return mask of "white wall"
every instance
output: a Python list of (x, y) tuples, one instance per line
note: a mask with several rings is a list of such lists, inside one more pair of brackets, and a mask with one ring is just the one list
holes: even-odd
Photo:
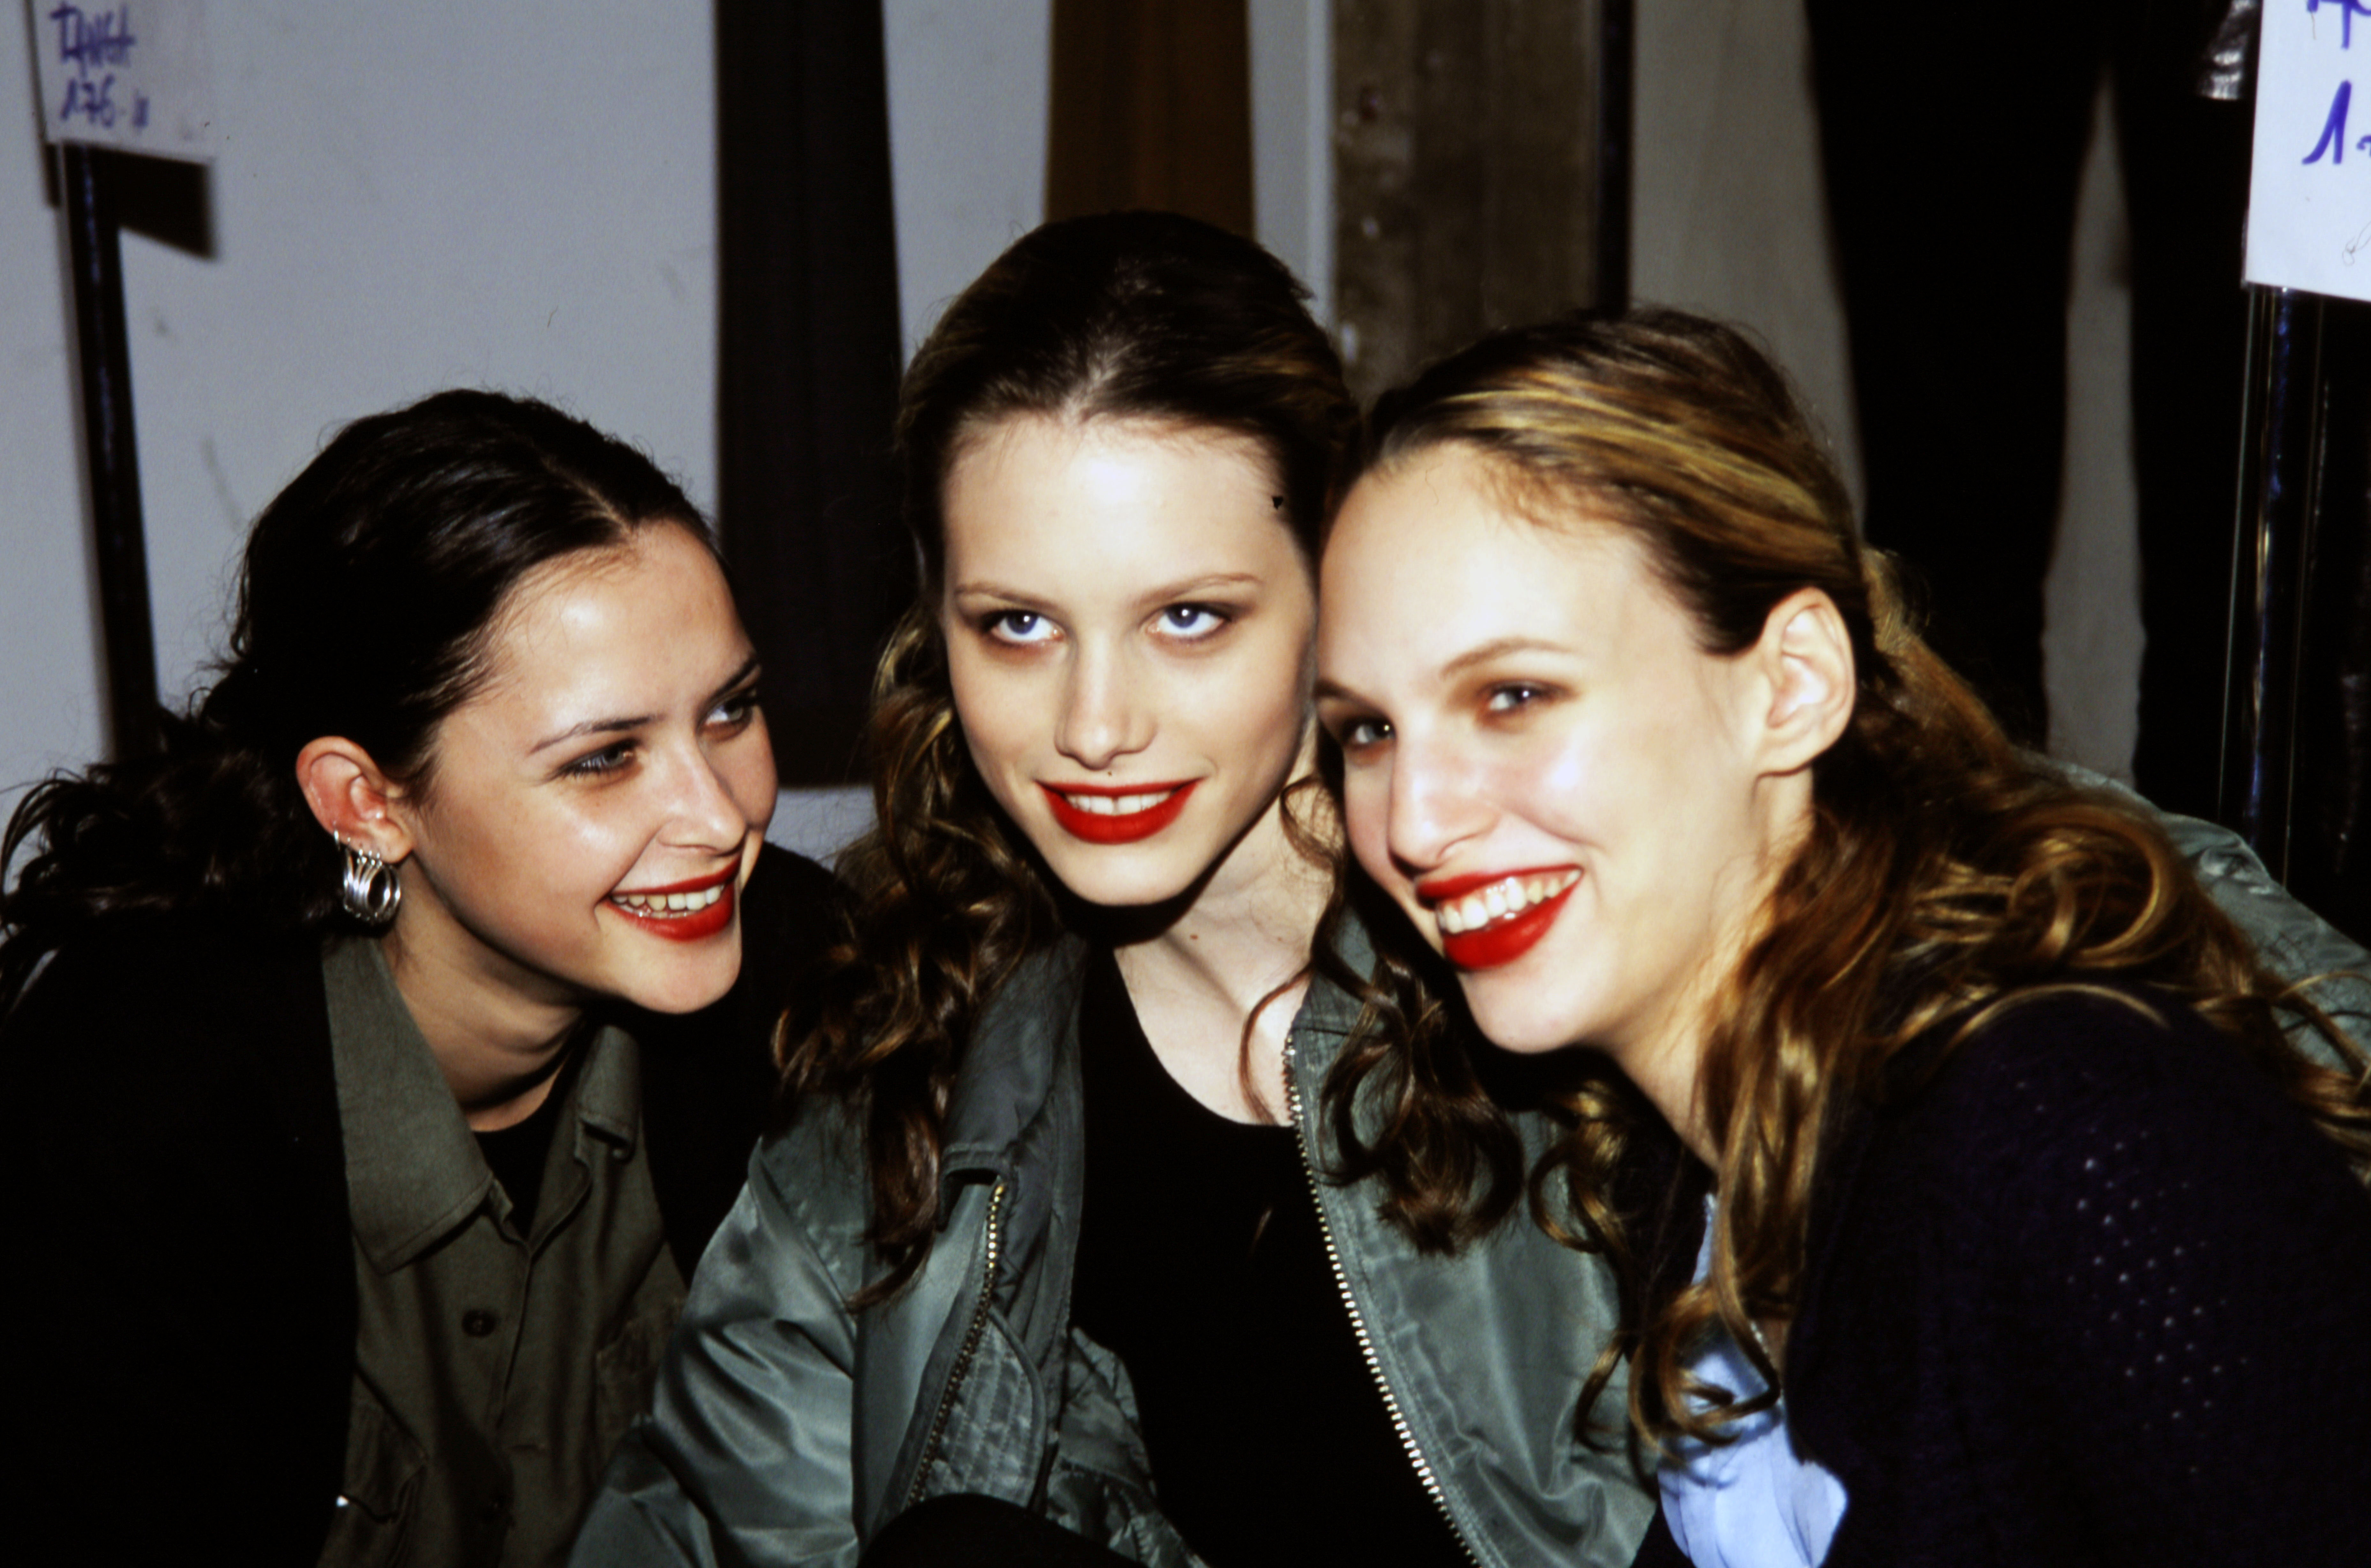
[[(458, 383), (543, 395), (645, 445), (703, 507), (714, 502), (715, 279), (712, 48), (706, 4), (658, 9), (619, 0), (510, 0), (498, 16), (458, 0), (366, 6), (246, 0), (208, 7), (223, 150), (210, 179), (215, 254), (200, 258), (127, 234), (124, 270), (161, 690), (185, 694), (220, 641), (236, 548), (250, 518), (342, 421)], [(0, 160), (0, 467), (7, 498), (0, 549), (0, 810), (47, 768), (85, 763), (103, 746), (61, 212), (45, 204), (25, 8), (0, 21), (0, 123), (16, 129)], [(357, 606), (356, 636), (402, 605)]]

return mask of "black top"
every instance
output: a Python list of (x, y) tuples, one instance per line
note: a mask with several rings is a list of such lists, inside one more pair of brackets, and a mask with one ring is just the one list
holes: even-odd
[(1441, 1510), (1425, 1492), (1392, 1426), (1378, 1381), (1364, 1362), (1326, 1253), (1315, 1198), (1291, 1127), (1236, 1124), (1200, 1105), (1166, 1073), (1147, 1041), (1110, 954), (1097, 953), (1089, 969), (1080, 1007), (1085, 1124), (1084, 1211), (1073, 1304), (1073, 1320), (1128, 1366), (1161, 1505), (1192, 1547), (1217, 1568), (1324, 1562), (1460, 1563), (1468, 1560)]
[[(62, 950), (0, 1027), (0, 1098), (11, 1130), (0, 1142), (0, 1222), (19, 1262), (6, 1317), (8, 1411), (30, 1441), (0, 1486), (0, 1556), (65, 1555), (79, 1562), (166, 1562), (202, 1541), (244, 1564), (316, 1562), (337, 1500), (348, 1433), (358, 1308), (343, 1151), (318, 942), (263, 934), (217, 912), (116, 920)], [(772, 1099), (771, 1024), (786, 1002), (808, 997), (814, 960), (836, 928), (836, 891), (821, 867), (769, 847), (745, 899), (743, 974), (726, 998), (696, 1014), (621, 1018), (641, 1046), (642, 1121), (669, 1249), (685, 1278), (738, 1190)]]
[[(1886, 1102), (1854, 1116), (1830, 1155), (1814, 1201), (1803, 1305), (1788, 1338), (1783, 1380), (1795, 1442), (1838, 1475), (1849, 1500), (1827, 1564), (2009, 1565), (2359, 1564), (2371, 1559), (2371, 1424), (2358, 1416), (2371, 1389), (2371, 1203), (2339, 1153), (2230, 1042), (2163, 996), (2134, 992), (2163, 1021), (2114, 997), (2062, 993), (2015, 1007), (1945, 1057), (1948, 1024), (1904, 1049)], [(1638, 1562), (1679, 1561), (1659, 1522)]]

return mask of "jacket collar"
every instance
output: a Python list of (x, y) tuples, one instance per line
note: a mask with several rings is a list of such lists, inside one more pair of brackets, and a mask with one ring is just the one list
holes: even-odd
[[(473, 1136), (392, 979), (376, 941), (352, 938), (329, 944), (322, 963), (353, 1232), (359, 1247), (383, 1274), (402, 1268), (491, 1201), (508, 1209)], [(605, 1026), (582, 1049), (587, 1052), (555, 1139), (570, 1136), (570, 1126), (591, 1132), (630, 1152), (639, 1128), (639, 1062), (630, 1035)]]
[[(966, 1064), (951, 1091), (942, 1166), (943, 1205), (957, 1182), (1010, 1174), (1011, 1152), (1047, 1106), (1076, 1043), (1076, 1019), (1090, 949), (1085, 940), (1072, 935), (1028, 959), (991, 1001), (973, 1033)], [(1358, 1022), (1360, 1003), (1321, 975), (1313, 979), (1293, 1021), (1294, 1065), (1306, 1091), (1313, 1094)], [(1336, 935), (1336, 948), (1352, 973), (1365, 974), (1374, 962), (1371, 941), (1355, 917), (1346, 916)]]

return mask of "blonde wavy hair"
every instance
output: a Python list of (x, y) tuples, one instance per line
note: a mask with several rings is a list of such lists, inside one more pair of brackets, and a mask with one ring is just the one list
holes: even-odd
[[(1444, 444), (1470, 447), (1498, 463), (1518, 509), (1551, 526), (1579, 514), (1629, 529), (1713, 654), (1748, 649), (1779, 600), (1808, 586), (1833, 600), (1850, 635), (1858, 687), (1848, 730), (1813, 767), (1813, 823), (1771, 892), (1757, 937), (1727, 983), (1701, 1067), (1700, 1101), (1718, 1158), (1719, 1203), (1708, 1277), (1657, 1299), (1643, 1241), (1658, 1196), (1636, 1191), (1637, 1157), (1653, 1113), (1610, 1066), (1563, 1098), (1568, 1133), (1532, 1175), (1534, 1213), (1569, 1245), (1606, 1254), (1624, 1284), (1625, 1319), (1581, 1401), (1586, 1412), (1627, 1355), (1631, 1433), (1658, 1450), (1679, 1434), (1703, 1439), (1775, 1399), (1779, 1381), (1752, 1324), (1792, 1318), (1805, 1268), (1808, 1222), (1828, 1136), (1845, 1105), (1875, 1098), (1892, 1055), (1937, 1022), (1959, 1018), (1955, 1043), (2016, 999), (2070, 984), (2139, 981), (2195, 1009), (2265, 1070), (2359, 1164), (2371, 1158), (2363, 1055), (2309, 999), (2266, 971), (2149, 815), (2119, 796), (2082, 789), (2010, 744), (1976, 698), (1919, 640), (1887, 557), (1861, 544), (1843, 483), (1780, 371), (1736, 329), (1675, 311), (1643, 310), (1619, 317), (1582, 315), (1491, 337), (1434, 367), (1376, 409), (1370, 467), (1384, 468)], [(1716, 1319), (1756, 1365), (1770, 1390), (1755, 1399), (1694, 1406), (1687, 1361)], [(2355, 1070), (2333, 1070), (2294, 1049), (2282, 1026), (2303, 1015)]]

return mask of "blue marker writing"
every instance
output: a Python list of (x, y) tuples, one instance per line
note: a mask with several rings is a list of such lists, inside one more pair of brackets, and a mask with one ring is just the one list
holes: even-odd
[(94, 68), (120, 67), (127, 64), (137, 40), (131, 32), (130, 6), (121, 6), (112, 12), (86, 13), (75, 5), (61, 4), (49, 12), (49, 18), (58, 26), (59, 60), (75, 66), (86, 80)]
[(2332, 166), (2342, 163), (2345, 147), (2346, 122), (2350, 106), (2352, 80), (2340, 83), (2320, 136), (2311, 153), (2301, 161), (2307, 165), (2319, 161), (2325, 152), (2330, 152)]
[(2371, 5), (2366, 5), (2364, 0), (2307, 0), (2307, 8), (2309, 14), (2318, 12), (2326, 4), (2331, 5), (2340, 11), (2342, 17), (2342, 49), (2351, 49), (2351, 32), (2353, 17), (2359, 14), (2371, 17)]

